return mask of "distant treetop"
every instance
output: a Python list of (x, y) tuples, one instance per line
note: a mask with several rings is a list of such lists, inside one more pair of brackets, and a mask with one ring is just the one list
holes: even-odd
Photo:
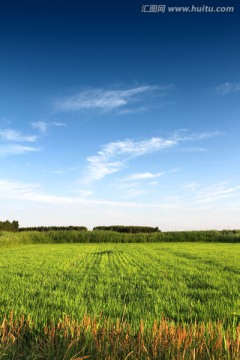
[(19, 222), (15, 220), (14, 219), (11, 223), (8, 219), (7, 221), (0, 221), (0, 230), (9, 231), (18, 231), (19, 227)]
[(73, 230), (78, 231), (86, 231), (88, 230), (87, 227), (83, 226), (40, 226), (36, 227), (27, 227), (19, 228), (20, 233), (21, 232), (26, 231), (37, 231), (41, 232), (54, 231), (69, 231)]
[(138, 233), (146, 233), (161, 232), (158, 227), (140, 226), (128, 226), (118, 225), (115, 225), (111, 226), (98, 226), (93, 228), (93, 230), (97, 230), (112, 231), (123, 233), (133, 233), (131, 234)]

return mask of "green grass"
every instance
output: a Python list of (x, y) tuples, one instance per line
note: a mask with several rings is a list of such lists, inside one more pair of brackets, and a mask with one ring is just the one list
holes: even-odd
[[(4, 246), (0, 247), (0, 319), (5, 319), (0, 335), (2, 339), (1, 359), (74, 359), (73, 354), (88, 355), (93, 359), (142, 359), (194, 359), (236, 359), (240, 358), (240, 328), (237, 328), (240, 318), (240, 244), (208, 243), (161, 243), (133, 244), (129, 243), (69, 244), (27, 244), (26, 237), (24, 246), (21, 241), (13, 243), (9, 233), (9, 242), (4, 236)], [(144, 332), (139, 326), (144, 323)], [(215, 358), (213, 352), (220, 355)]]
[(43, 324), (50, 320), (57, 321), (67, 314), (79, 319), (84, 315), (109, 317), (113, 320), (124, 317), (134, 326), (138, 326), (140, 320), (147, 324), (152, 324), (154, 320), (164, 316), (177, 322), (214, 321), (220, 319), (225, 323), (231, 323), (235, 313), (240, 315), (240, 245), (234, 244), (163, 243), (159, 244), (95, 244), (31, 245), (0, 249), (1, 258), (0, 263), (1, 268), (0, 279), (0, 310), (1, 316), (13, 310), (15, 315), (30, 314), (38, 324)]

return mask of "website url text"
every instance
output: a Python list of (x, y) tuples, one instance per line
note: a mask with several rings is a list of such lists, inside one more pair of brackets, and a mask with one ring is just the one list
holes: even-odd
[(164, 12), (173, 13), (233, 13), (235, 9), (233, 8), (235, 7), (222, 7), (224, 6), (218, 7), (204, 5), (200, 6), (191, 5), (193, 6), (176, 6), (156, 5), (142, 5), (142, 7), (141, 12), (146, 13), (166, 13)]

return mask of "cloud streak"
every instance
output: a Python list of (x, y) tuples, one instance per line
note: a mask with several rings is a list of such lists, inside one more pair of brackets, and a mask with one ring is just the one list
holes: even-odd
[(218, 200), (234, 197), (238, 194), (239, 196), (240, 190), (240, 186), (230, 187), (229, 187), (225, 184), (219, 183), (221, 184), (215, 184), (211, 186), (201, 189), (203, 190), (198, 191), (198, 193), (196, 197), (196, 201), (200, 203), (205, 203), (214, 202)]
[(128, 180), (135, 181), (142, 180), (147, 180), (157, 178), (165, 174), (165, 172), (162, 172), (154, 174), (152, 173), (147, 172), (143, 173), (137, 173), (130, 176), (125, 179)]
[(44, 134), (47, 132), (48, 127), (46, 122), (42, 121), (37, 121), (39, 122), (32, 122), (31, 125), (33, 128), (39, 131)]
[[(133, 209), (135, 211), (139, 209), (160, 209), (170, 209), (177, 208), (181, 205), (171, 201), (165, 201), (155, 203), (151, 203), (132, 201), (123, 201), (86, 198), (86, 195), (92, 195), (78, 189), (80, 196), (69, 197), (69, 196), (48, 194), (44, 192), (39, 184), (24, 183), (12, 180), (0, 178), (0, 199), (14, 202), (16, 205), (16, 201), (20, 201), (21, 205), (25, 202), (47, 205), (57, 206), (56, 212), (60, 205), (65, 207), (69, 205), (72, 212), (73, 206), (79, 207), (79, 211), (83, 211), (83, 205), (86, 209), (90, 209), (94, 212), (99, 205), (99, 209), (106, 211), (111, 210), (111, 216), (114, 209), (121, 209), (124, 211)], [(129, 193), (128, 197), (134, 197), (143, 193), (137, 190)]]
[(0, 129), (0, 138), (1, 138), (6, 141), (10, 141), (25, 142), (33, 142), (37, 141), (37, 136), (33, 135), (24, 135), (20, 132), (10, 129)]
[(160, 87), (160, 86), (145, 85), (126, 89), (123, 90), (119, 89), (115, 90), (93, 89), (87, 91), (83, 91), (77, 94), (55, 102), (55, 109), (58, 111), (69, 111), (92, 110), (97, 110), (101, 111), (106, 112), (118, 109), (124, 109), (125, 112), (134, 112), (138, 109), (126, 109), (126, 106), (131, 104), (138, 103), (143, 101), (153, 93), (158, 92), (159, 95), (163, 95), (170, 90), (174, 86), (170, 85)]
[(36, 121), (38, 122), (34, 122), (30, 123), (33, 128), (39, 131), (43, 134), (46, 134), (49, 128), (50, 127), (55, 126), (60, 127), (64, 127), (65, 125), (64, 123), (54, 122), (48, 123), (44, 121)]
[(31, 152), (39, 151), (39, 149), (35, 147), (26, 145), (22, 145), (21, 143), (30, 143), (38, 141), (38, 137), (34, 135), (26, 135), (21, 133), (21, 132), (11, 129), (7, 128), (9, 129), (0, 129), (0, 139), (2, 139), (2, 142), (0, 146), (0, 157), (5, 157), (11, 155), (19, 155)]
[(189, 134), (180, 132), (176, 132), (173, 136), (168, 138), (156, 137), (141, 141), (135, 141), (130, 139), (126, 139), (122, 141), (111, 142), (103, 146), (99, 152), (95, 155), (87, 158), (88, 165), (87, 170), (87, 174), (85, 178), (85, 182), (89, 182), (101, 179), (108, 175), (118, 172), (126, 167), (127, 163), (130, 159), (177, 146), (181, 143), (197, 141), (207, 139), (221, 135), (219, 131), (209, 133)]
[[(134, 202), (122, 201), (113, 201), (93, 199), (89, 199), (83, 198), (86, 196), (86, 192), (83, 190), (82, 196), (78, 197), (58, 196), (44, 193), (41, 188), (40, 185), (36, 184), (24, 183), (6, 179), (0, 179), (0, 199), (27, 201), (41, 203), (45, 204), (60, 205), (96, 205), (112, 207), (134, 208), (163, 207), (158, 204), (146, 204)], [(78, 191), (81, 193), (81, 190)]]
[(240, 83), (234, 82), (225, 82), (227, 83), (220, 84), (216, 89), (217, 93), (219, 93), (221, 95), (227, 95), (231, 93), (236, 93), (240, 92)]
[(17, 144), (10, 144), (8, 145), (4, 145), (0, 146), (0, 157), (5, 157), (11, 155), (21, 155), (26, 153), (39, 151), (41, 150), (35, 147), (25, 146)]
[(86, 181), (91, 181), (98, 180), (108, 175), (112, 174), (121, 170), (126, 166), (126, 161), (132, 158), (137, 157), (153, 152), (162, 150), (173, 146), (177, 144), (177, 141), (173, 139), (155, 138), (150, 139), (137, 142), (133, 140), (128, 139), (121, 141), (111, 142), (103, 146), (101, 151), (98, 152), (97, 155), (88, 157), (87, 160), (89, 165), (87, 171), (88, 173)]

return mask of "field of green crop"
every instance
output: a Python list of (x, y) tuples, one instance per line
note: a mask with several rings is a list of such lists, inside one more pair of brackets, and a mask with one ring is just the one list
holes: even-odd
[(1, 319), (10, 315), (17, 319), (22, 315), (31, 317), (35, 325), (35, 330), (43, 328), (46, 324), (63, 322), (68, 316), (78, 321), (86, 317), (95, 318), (99, 327), (108, 321), (126, 323), (131, 324), (131, 333), (137, 333), (141, 321), (150, 330), (154, 325), (154, 321), (164, 318), (169, 322), (173, 321), (175, 325), (201, 323), (216, 323), (220, 320), (224, 329), (236, 326), (240, 319), (240, 244), (178, 243), (122, 244), (118, 244), (68, 244), (24, 245), (0, 248), (0, 315)]
[(112, 319), (125, 317), (131, 324), (139, 324), (139, 320), (143, 320), (147, 325), (163, 315), (175, 321), (215, 321), (219, 319), (225, 322), (232, 322), (234, 312), (240, 314), (240, 245), (233, 244), (164, 243), (162, 244), (103, 244), (39, 245), (22, 246), (11, 248), (2, 248), (0, 260), (1, 271), (0, 276), (0, 308), (1, 316), (13, 310), (15, 314), (30, 314), (35, 321), (42, 324), (50, 319), (55, 321), (61, 318), (66, 314), (71, 315), (76, 319), (81, 318), (84, 314), (108, 317)]

